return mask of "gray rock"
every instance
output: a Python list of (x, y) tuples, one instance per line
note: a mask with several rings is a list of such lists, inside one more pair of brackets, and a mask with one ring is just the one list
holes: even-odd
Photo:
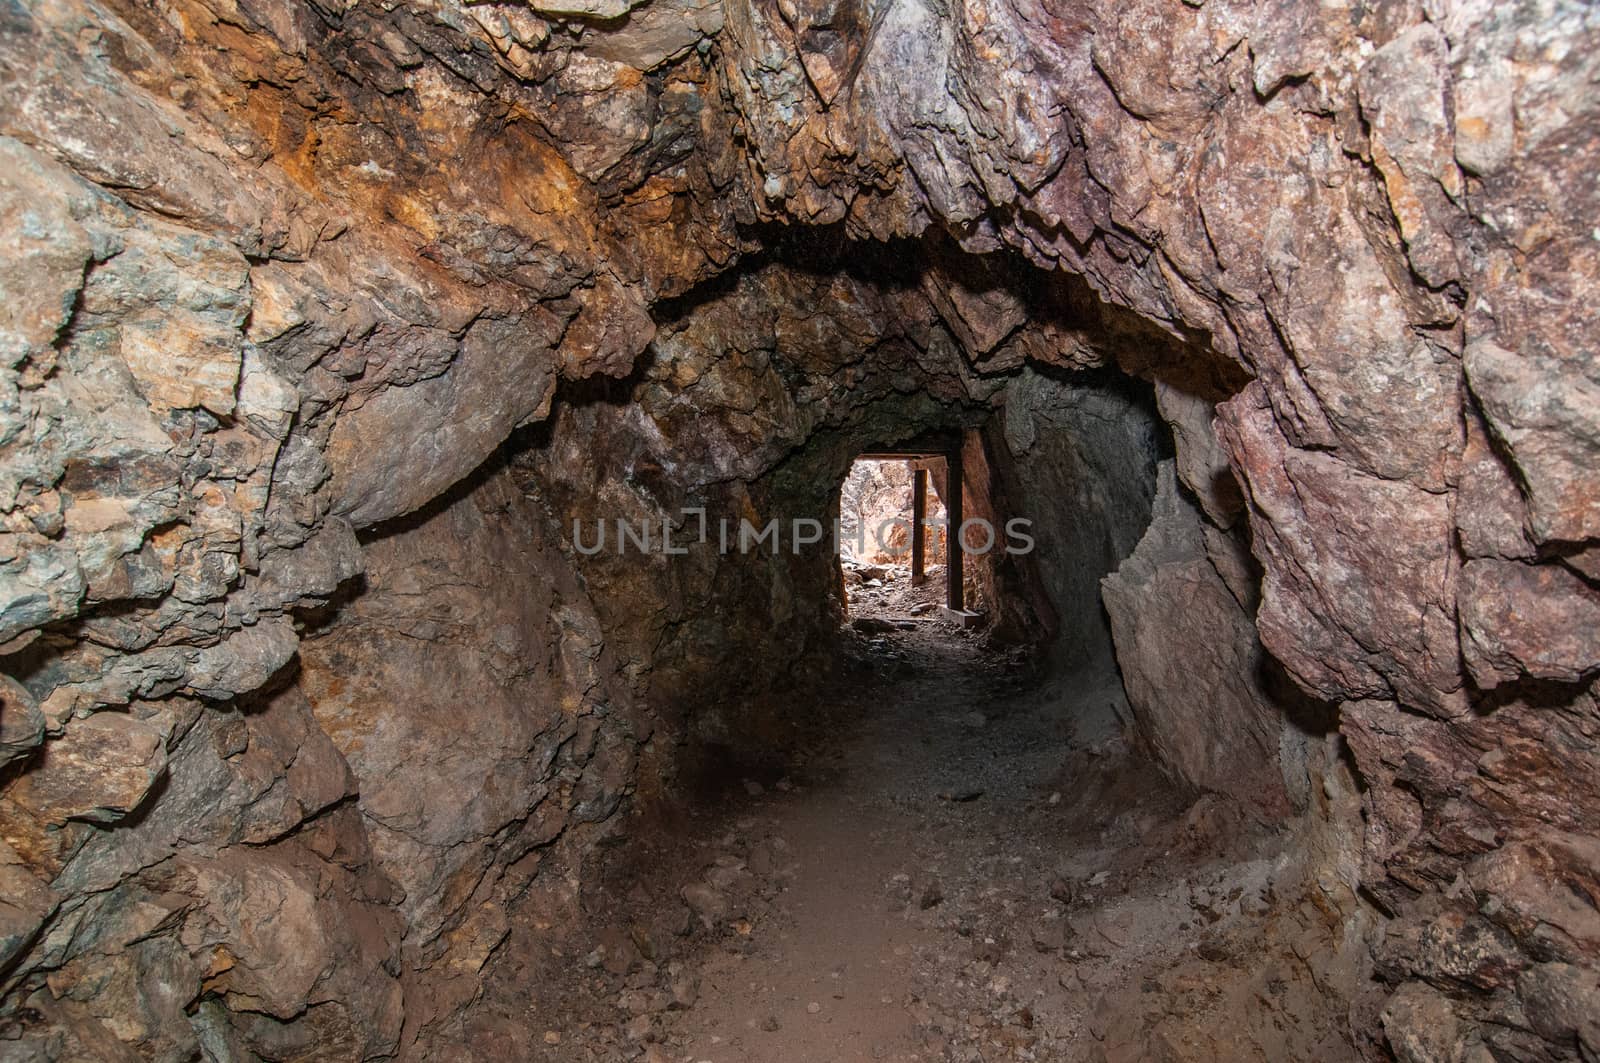
[(200, 651), (188, 671), (187, 684), (197, 695), (213, 700), (222, 700), (257, 689), (294, 658), (299, 642), (290, 620), (279, 618), (263, 620), (253, 626), (242, 628), (217, 645)]
[(34, 698), (26, 689), (8, 677), (0, 674), (0, 768), (19, 758), (26, 756), (44, 740), (44, 721)]
[(726, 918), (729, 912), (729, 905), (726, 897), (707, 882), (694, 882), (684, 886), (681, 891), (682, 898), (689, 908), (708, 929), (714, 926)]
[[(1103, 585), (1134, 728), (1163, 769), (1188, 787), (1230, 794), (1271, 816), (1287, 811), (1286, 798), (1276, 762), (1282, 711), (1257, 681), (1263, 655), (1253, 626), (1206, 556), (1199, 512), (1179, 493), (1173, 463), (1162, 463), (1154, 519), (1139, 547)], [(1182, 646), (1206, 648), (1201, 653), (1174, 652)]]

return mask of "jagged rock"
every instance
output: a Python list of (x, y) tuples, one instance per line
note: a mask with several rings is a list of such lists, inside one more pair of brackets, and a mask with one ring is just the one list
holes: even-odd
[(1476, 683), (1485, 690), (1524, 675), (1544, 680), (1575, 682), (1600, 668), (1600, 591), (1584, 579), (1559, 565), (1535, 565), (1494, 560), (1474, 560), (1463, 566), (1459, 596), (1463, 655)]
[[(633, 761), (626, 720), (603, 705), (607, 676), (599, 644), (585, 637), (584, 599), (559, 553), (544, 545), (544, 516), (517, 492), (505, 470), (425, 520), (366, 546), (366, 590), (340, 624), (301, 645), (301, 682), (320, 727), (347, 758), (354, 773), (376, 860), (404, 890), (408, 940), (425, 945), (467, 914), (466, 926), (455, 928), (445, 954), (469, 953), (484, 898), (494, 896), (510, 864), (557, 839), (570, 822), (604, 818), (615, 808)], [(420, 788), (433, 796), (426, 804), (415, 800)]]
[(0, 291), (4, 296), (0, 341), (0, 360), (7, 370), (14, 370), (26, 360), (46, 356), (63, 326), (68, 322), (94, 247), (86, 229), (75, 220), (67, 200), (47, 190), (60, 180), (60, 172), (33, 150), (7, 136), (0, 139), (0, 156), (6, 160), (5, 173), (0, 178), (0, 210), (6, 220), (4, 254), (0, 259)]
[(1456, 519), (1462, 553), (1467, 558), (1498, 558), (1536, 561), (1536, 550), (1524, 526), (1524, 510), (1513, 475), (1490, 441), (1487, 429), (1478, 416), (1469, 416), (1466, 448), (1463, 453)]
[(28, 755), (44, 739), (44, 722), (36, 701), (28, 690), (8, 677), (0, 674), (0, 768), (21, 757)]
[(545, 14), (590, 16), (606, 20), (618, 18), (640, 4), (644, 0), (532, 0), (529, 5), (532, 9)]
[[(478, 320), (461, 342), (459, 355), (444, 372), (410, 385), (385, 390), (338, 420), (327, 454), (334, 471), (339, 511), (361, 528), (410, 512), (439, 494), (480, 465), (517, 425), (547, 413), (555, 386), (553, 349), (566, 320), (542, 311), (522, 318)], [(403, 442), (378, 445), (378, 440)]]
[(700, 42), (716, 35), (724, 25), (723, 5), (715, 0), (653, 0), (631, 11), (625, 25), (618, 27), (600, 27), (600, 32), (592, 33), (584, 48), (588, 54), (644, 71), (649, 71), (693, 48)]
[(1472, 388), (1495, 434), (1510, 451), (1529, 500), (1528, 519), (1536, 542), (1581, 541), (1600, 532), (1600, 503), (1581, 469), (1591, 468), (1598, 455), (1587, 441), (1596, 435), (1595, 409), (1600, 403), (1600, 383), (1583, 370), (1560, 360), (1525, 356), (1503, 348), (1487, 337), (1469, 343), (1464, 362)]
[(1156, 399), (1162, 416), (1172, 430), (1176, 451), (1177, 473), (1184, 486), (1199, 500), (1208, 520), (1219, 528), (1230, 528), (1243, 508), (1243, 497), (1230, 467), (1228, 457), (1212, 429), (1216, 406), (1204, 397), (1163, 382), (1157, 382)]
[(291, 549), (273, 551), (262, 559), (257, 582), (252, 586), (258, 597), (275, 606), (303, 605), (330, 598), (343, 586), (363, 572), (365, 564), (359, 541), (349, 523), (341, 518), (329, 517), (305, 542)]
[[(0, 851), (0, 1028), (20, 1058), (396, 1056), (455, 1031), (520, 902), (572, 919), (591, 847), (674, 778), (666, 748), (764, 746), (789, 710), (751, 695), (825, 667), (840, 627), (836, 567), (822, 550), (725, 555), (713, 548), (720, 516), (828, 515), (852, 457), (932, 430), (960, 433), (975, 513), (1037, 516), (1037, 551), (973, 566), (1001, 634), (1050, 640), (1049, 667), (1124, 670), (1129, 719), (1160, 762), (1188, 784), (1278, 805), (1280, 761), (1299, 771), (1297, 809), (1342, 840), (1318, 856), (1360, 877), (1403, 950), (1355, 1010), (1405, 1059), (1593, 1053), (1593, 828), (1600, 385), (1594, 353), (1595, 14), (1580, 4), (1088, 3), (861, 4), (842, 0), (541, 0), (531, 5), (149, 4), (60, 0), (0, 14), (0, 664), (0, 758), (7, 843)], [(1361, 770), (1365, 827), (1338, 820), (1312, 733), (1286, 729), (1258, 644), (1329, 711)], [(710, 532), (686, 554), (584, 555), (567, 534), (576, 518), (621, 517), (692, 540), (697, 508)], [(1072, 740), (1109, 741), (1121, 693), (1084, 693)], [(1110, 1051), (1177, 1052), (1172, 1029), (1111, 1025)], [(1469, 888), (1491, 934), (1442, 915)], [(1151, 526), (1166, 421), (1177, 453)]]
[(1223, 407), (1219, 425), (1249, 492), (1253, 549), (1265, 568), (1258, 625), (1263, 643), (1308, 690), (1325, 699), (1401, 696), (1409, 703), (1436, 713), (1458, 715), (1466, 709), (1453, 624), (1455, 575), (1450, 540), (1452, 521), (1446, 499), (1402, 482), (1363, 474), (1322, 451), (1301, 450), (1288, 444), (1257, 384)]
[(1518, 988), (1531, 1024), (1539, 1034), (1552, 1043), (1569, 1047), (1576, 1043), (1581, 1055), (1595, 1056), (1600, 1051), (1600, 980), (1592, 970), (1584, 970), (1565, 963), (1546, 963), (1533, 966), (1519, 979)]
[[(314, 1004), (308, 1022), (324, 1036), (364, 1043), (375, 1053), (392, 1048), (399, 1036), (399, 987), (381, 967), (393, 946), (392, 915), (376, 905), (388, 902), (385, 885), (365, 871), (365, 840), (349, 811), (328, 811), (353, 792), (347, 772), (327, 738), (313, 727), (303, 699), (292, 688), (228, 722), (213, 710), (198, 716), (165, 758), (168, 774), (159, 796), (167, 815), (138, 817), (84, 839), (56, 881), (68, 897), (91, 897), (73, 920), (88, 931), (71, 937), (43, 937), (35, 947), (49, 957), (60, 1006), (55, 1028), (89, 1032), (101, 1021), (116, 1032), (101, 1035), (139, 1054), (193, 1049), (196, 1035), (226, 1037), (260, 1052), (284, 1033), (249, 1017), (264, 1006), (289, 1019), (302, 1014), (308, 997), (324, 991), (346, 1002), (333, 1009)], [(193, 1026), (183, 1010), (206, 986), (217, 1011)], [(146, 722), (135, 741), (160, 743), (160, 732)], [(20, 891), (7, 897), (48, 905), (49, 895)], [(71, 724), (63, 741), (82, 725), (118, 716), (105, 712)], [(124, 720), (117, 737), (127, 740), (130, 721)]]
[(223, 417), (234, 413), (243, 360), (241, 326), (248, 309), (247, 264), (238, 250), (222, 240), (208, 239), (174, 226), (152, 226), (126, 229), (117, 253), (87, 277), (79, 310), (91, 320), (115, 320), (114, 348), (132, 376), (136, 386), (153, 411), (201, 407)]
[(1447, 109), (1449, 44), (1443, 32), (1429, 23), (1410, 28), (1383, 46), (1361, 69), (1360, 100), (1362, 112), (1371, 125), (1374, 160), (1382, 174), (1388, 198), (1413, 268), (1432, 287), (1442, 287), (1461, 275), (1452, 234), (1465, 182), (1453, 156), (1452, 128)]
[[(1189, 787), (1230, 794), (1270, 818), (1287, 811), (1283, 783), (1276, 761), (1283, 712), (1258, 683), (1262, 654), (1253, 626), (1206, 556), (1199, 513), (1178, 489), (1173, 461), (1162, 462), (1151, 524), (1135, 551), (1102, 583), (1135, 730), (1149, 744), (1157, 762)], [(1176, 647), (1206, 645), (1203, 656), (1174, 652)]]
[(166, 770), (167, 756), (162, 734), (142, 722), (119, 713), (105, 712), (71, 722), (62, 736), (43, 743), (35, 765), (6, 791), (8, 800), (28, 811), (45, 827), (60, 827), (74, 819), (111, 824), (139, 807)]
[(1461, 1025), (1448, 999), (1441, 994), (1420, 983), (1406, 983), (1388, 1002), (1382, 1015), (1383, 1026), (1391, 1049), (1397, 1058), (1408, 1063), (1444, 1063), (1468, 1058), (1463, 1050)]
[(188, 672), (188, 687), (201, 697), (222, 700), (257, 689), (287, 664), (294, 657), (299, 640), (288, 619), (269, 619), (243, 628), (216, 645), (201, 651), (195, 658)]
[(43, 880), (34, 874), (7, 844), (0, 842), (0, 884), (4, 890), (0, 895), (0, 964), (9, 964), (28, 943), (54, 910), (58, 896)]

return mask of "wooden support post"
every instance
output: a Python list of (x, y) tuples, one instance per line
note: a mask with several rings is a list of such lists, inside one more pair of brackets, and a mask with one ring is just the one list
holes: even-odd
[(926, 569), (925, 546), (928, 474), (925, 468), (912, 468), (912, 519), (911, 548), (912, 584), (916, 586), (926, 582)]
[(955, 449), (947, 455), (947, 470), (944, 500), (948, 521), (946, 578), (947, 582), (947, 606), (951, 611), (964, 612), (964, 587), (963, 554), (960, 531), (963, 520), (962, 459), (960, 449)]

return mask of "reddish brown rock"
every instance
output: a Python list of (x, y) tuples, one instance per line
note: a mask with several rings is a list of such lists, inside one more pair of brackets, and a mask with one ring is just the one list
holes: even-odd
[(42, 826), (60, 828), (70, 820), (112, 823), (138, 808), (166, 769), (167, 758), (162, 735), (144, 723), (120, 713), (106, 712), (71, 722), (62, 737), (45, 742), (38, 755), (39, 760), (6, 791), (8, 800), (33, 814)]
[(1463, 655), (1476, 683), (1486, 690), (1522, 676), (1561, 682), (1575, 682), (1600, 669), (1600, 591), (1582, 577), (1560, 565), (1534, 565), (1494, 560), (1473, 560), (1463, 567), (1459, 592)]
[(1206, 556), (1198, 512), (1179, 492), (1172, 463), (1162, 465), (1151, 525), (1133, 554), (1101, 584), (1137, 734), (1151, 749), (1156, 761), (1192, 789), (1228, 793), (1268, 820), (1283, 815), (1288, 808), (1278, 756), (1281, 730), (1287, 726), (1282, 710), (1258, 684), (1263, 655), (1254, 628)]
[[(10, 6), (0, 31), (0, 649), (5, 848), (0, 850), (0, 1024), (19, 1052), (81, 1058), (311, 1055), (390, 1056), (451, 1025), (508, 927), (513, 896), (561, 909), (565, 878), (631, 795), (671, 784), (660, 743), (763, 741), (768, 725), (733, 698), (826, 666), (840, 607), (826, 554), (579, 560), (562, 541), (574, 518), (605, 513), (685, 530), (684, 506), (825, 516), (852, 455), (931, 430), (972, 432), (1001, 485), (982, 505), (1053, 517), (1062, 537), (983, 585), (1018, 587), (1009, 628), (1057, 635), (1051, 665), (1112, 664), (1097, 583), (1144, 535), (1161, 439), (1147, 403), (1111, 366), (1151, 382), (1200, 518), (1164, 519), (1107, 593), (1137, 728), (1174, 774), (1200, 789), (1272, 787), (1276, 715), (1247, 671), (1261, 646), (1338, 716), (1364, 785), (1363, 889), (1393, 922), (1395, 947), (1354, 1012), (1402, 1058), (1545, 1058), (1593, 1051), (1595, 754), (1597, 454), (1595, 35), (1589, 12), (1572, 6), (990, 1), (961, 5), (583, 0), (516, 5), (80, 4)], [(1199, 675), (1212, 712), (1189, 712), (1183, 680)]]
[(315, 735), (327, 735), (354, 773), (351, 787), (376, 864), (397, 884), (408, 954), (462, 983), (436, 1000), (441, 1019), (472, 996), (471, 978), (508, 931), (504, 907), (526, 887), (527, 870), (510, 870), (531, 853), (536, 874), (543, 848), (612, 814), (631, 778), (637, 744), (648, 732), (628, 715), (592, 613), (539, 513), (501, 468), (461, 492), (427, 519), (367, 543), (366, 591), (329, 628), (301, 645), (301, 682), (316, 718)]
[(1453, 625), (1455, 564), (1449, 500), (1403, 483), (1366, 475), (1323, 453), (1288, 446), (1255, 384), (1221, 410), (1219, 428), (1246, 486), (1256, 553), (1265, 570), (1258, 623), (1264, 645), (1309, 689), (1325, 699), (1401, 696), (1410, 704), (1449, 716), (1465, 711)]

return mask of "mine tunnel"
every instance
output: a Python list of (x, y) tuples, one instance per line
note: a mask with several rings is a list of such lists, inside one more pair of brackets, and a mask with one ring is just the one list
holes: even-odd
[(0, 5), (0, 1011), (3, 1061), (785, 1063), (1202, 1060), (1462, 1062), (1600, 1060), (1600, 384), (1595, 307), (1600, 21), (1585, 3), (922, 0), (58, 0)]

